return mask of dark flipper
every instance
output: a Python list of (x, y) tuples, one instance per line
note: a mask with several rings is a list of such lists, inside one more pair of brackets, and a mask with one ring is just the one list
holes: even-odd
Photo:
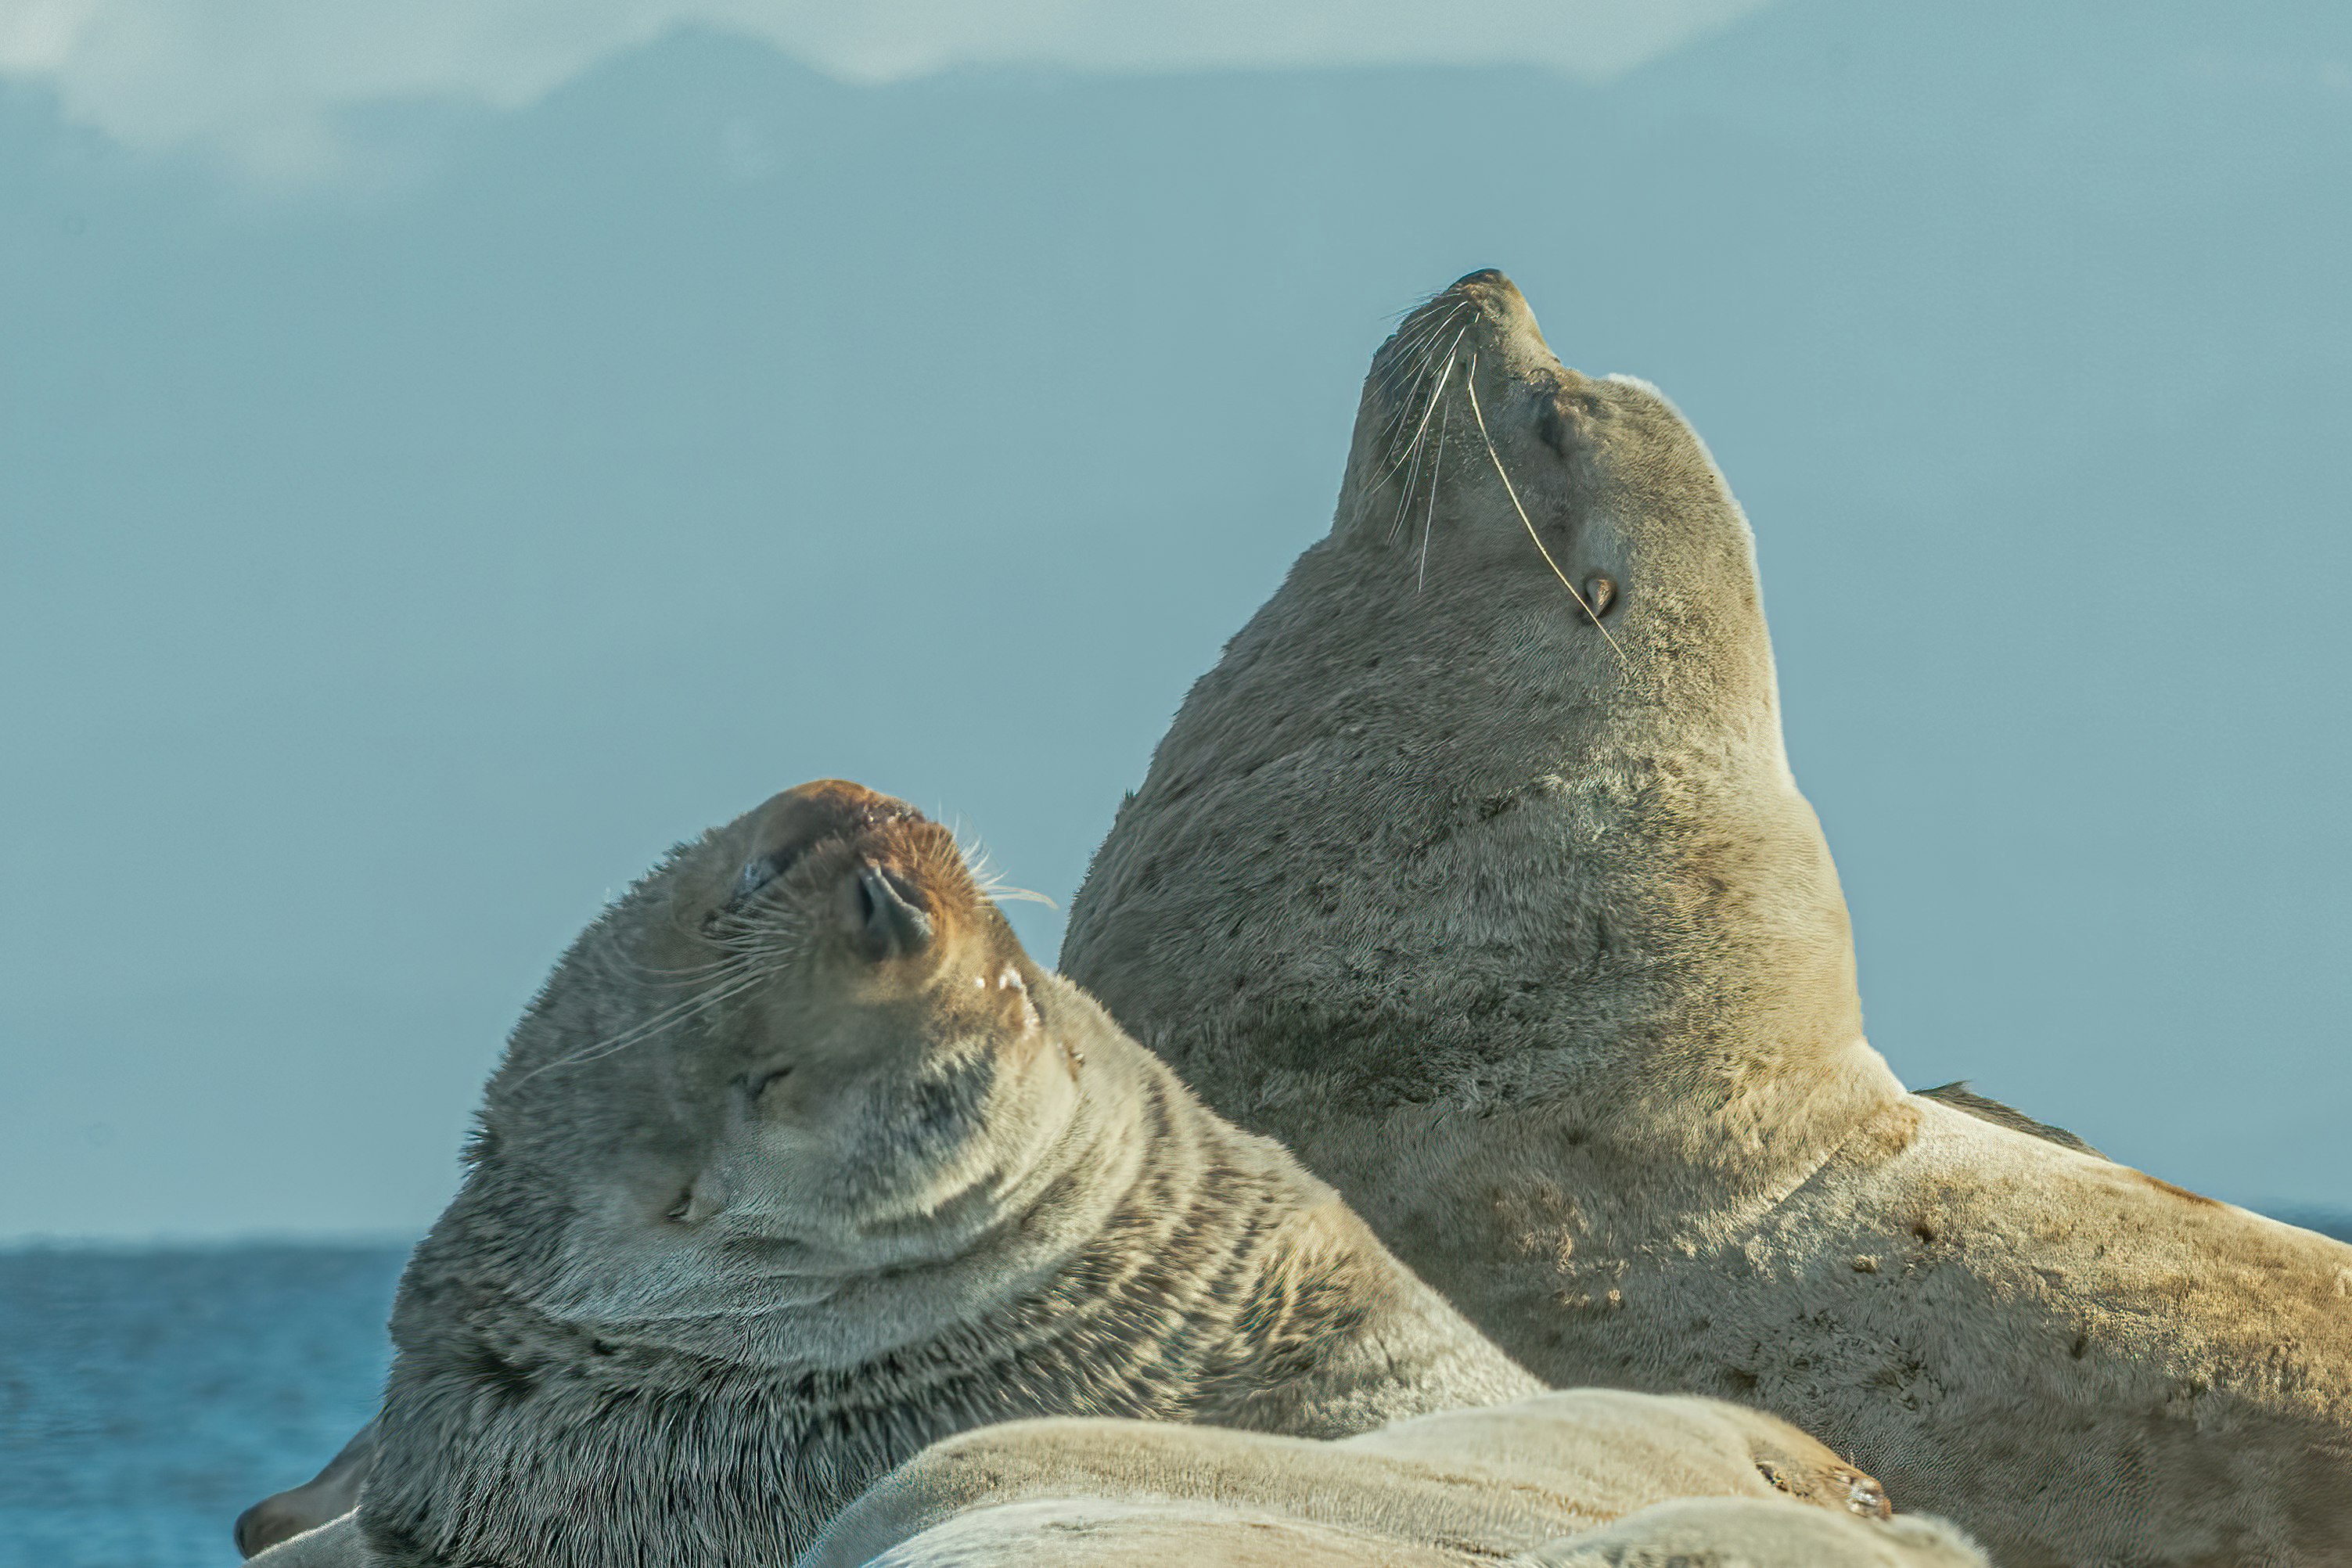
[(376, 1422), (371, 1419), (314, 1479), (301, 1486), (272, 1496), (248, 1509), (236, 1519), (233, 1531), (238, 1550), (247, 1559), (294, 1536), (331, 1521), (352, 1510), (374, 1458)]

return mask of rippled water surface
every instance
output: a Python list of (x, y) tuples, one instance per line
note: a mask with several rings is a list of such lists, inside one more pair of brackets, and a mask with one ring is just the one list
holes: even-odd
[(372, 1412), (389, 1355), (384, 1323), (404, 1248), (286, 1246), (140, 1251), (36, 1250), (0, 1252), (0, 1568), (230, 1568), (239, 1561), (228, 1533), (236, 1514), (253, 1500), (311, 1476)]

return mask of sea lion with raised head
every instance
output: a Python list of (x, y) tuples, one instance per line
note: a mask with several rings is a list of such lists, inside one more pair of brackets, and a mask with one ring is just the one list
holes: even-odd
[(1782, 1512), (1828, 1521), (1826, 1535), (1799, 1524), (1795, 1538), (1850, 1542), (1853, 1563), (1877, 1563), (1893, 1509), (1877, 1481), (1779, 1418), (1714, 1399), (1586, 1389), (1409, 1419), (1353, 1438), (1328, 1441), (1128, 1421), (1045, 1419), (989, 1426), (940, 1442), (891, 1474), (838, 1516), (800, 1568), (1018, 1563), (1027, 1550), (1041, 1563), (1181, 1563), (1235, 1568), (1288, 1552), (1305, 1563), (1493, 1564), (1676, 1500), (1744, 1500), (1762, 1510), (1722, 1523), (1711, 1542), (1726, 1551), (1790, 1534)]
[(866, 1485), (937, 1438), (988, 1423), (1043, 1415), (1108, 1415), (1336, 1437), (1420, 1412), (1512, 1398), (1539, 1386), (1388, 1255), (1337, 1198), (1274, 1144), (1218, 1121), (1079, 990), (1030, 961), (945, 828), (862, 786), (830, 780), (796, 789), (674, 853), (580, 937), (522, 1020), (488, 1089), (462, 1189), (410, 1261), (392, 1316), (395, 1354), (355, 1523), (339, 1536), (397, 1568), (571, 1568), (788, 1563)]
[(1852, 1454), (1912, 1505), (1955, 1518), (2004, 1565), (2352, 1562), (2352, 1247), (2185, 1192), (1969, 1106), (1908, 1095), (1864, 1037), (1846, 910), (1821, 830), (1789, 772), (1748, 526), (1699, 438), (1654, 387), (1564, 367), (1507, 278), (1471, 275), (1414, 312), (1377, 356), (1365, 385), (1336, 521), (1193, 689), (1098, 853), (1072, 911), (1063, 966), (1225, 1116), (1282, 1139), (1489, 1334), (1550, 1382), (1716, 1393), (1775, 1411)]

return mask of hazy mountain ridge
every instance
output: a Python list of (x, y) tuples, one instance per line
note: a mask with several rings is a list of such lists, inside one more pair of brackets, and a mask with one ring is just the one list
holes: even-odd
[(446, 1193), (464, 1112), (509, 1019), (572, 930), (672, 839), (804, 775), (844, 772), (968, 816), (1016, 882), (1066, 895), (1184, 688), (1327, 520), (1360, 373), (1391, 311), (1477, 264), (1513, 269), (1570, 362), (1654, 379), (1695, 416), (1757, 521), (1799, 773), (1829, 827), (1855, 909), (1874, 1038), (1910, 1082), (1962, 1077), (2186, 1185), (2336, 1201), (2342, 1074), (2346, 739), (2332, 714), (2352, 655), (2333, 601), (2352, 559), (2352, 486), (2330, 455), (2352, 408), (2352, 95), (2329, 85), (2350, 24), (2336, 12), (1786, 5), (1599, 89), (1528, 70), (1081, 78), (998, 72), (853, 90), (731, 39), (687, 34), (614, 62), (515, 117), (427, 106), (383, 114), (381, 184), (275, 204), (100, 148), (18, 89), (0, 100), (0, 331), (16, 365), (1, 414), (0, 724), (25, 742), (5, 782), (17, 900), (0, 914), (0, 1030), (29, 1060), (0, 1154), (12, 1191), (65, 1191), (0, 1229), (415, 1226)]

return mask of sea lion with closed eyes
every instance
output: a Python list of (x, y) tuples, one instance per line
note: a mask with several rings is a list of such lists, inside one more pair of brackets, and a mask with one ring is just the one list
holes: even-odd
[(310, 1536), (278, 1549), (289, 1562), (354, 1561), (411, 1568), (705, 1568), (715, 1563), (789, 1563), (869, 1482), (941, 1436), (1021, 1416), (1101, 1415), (1339, 1437), (1406, 1415), (1531, 1394), (1539, 1386), (1385, 1252), (1333, 1194), (1274, 1144), (1213, 1117), (1082, 992), (1029, 960), (944, 827), (863, 786), (829, 780), (793, 790), (674, 853), (580, 937), (526, 1015), (487, 1091), (464, 1184), (406, 1268), (392, 1319), (396, 1352), (356, 1514), (329, 1557)]
[(1561, 364), (1510, 280), (1488, 271), (1466, 277), (1413, 313), (1372, 363), (1335, 522), (1191, 692), (1100, 850), (1072, 910), (1063, 965), (1224, 1116), (1283, 1140), (1480, 1327), (1549, 1382), (1719, 1394), (1787, 1416), (1879, 1475), (1906, 1504), (1951, 1516), (2005, 1565), (2352, 1563), (2352, 1247), (2172, 1188), (1960, 1088), (1909, 1096), (1864, 1036), (1847, 913), (1822, 833), (1790, 773), (1749, 527), (1698, 437), (1654, 387)]

